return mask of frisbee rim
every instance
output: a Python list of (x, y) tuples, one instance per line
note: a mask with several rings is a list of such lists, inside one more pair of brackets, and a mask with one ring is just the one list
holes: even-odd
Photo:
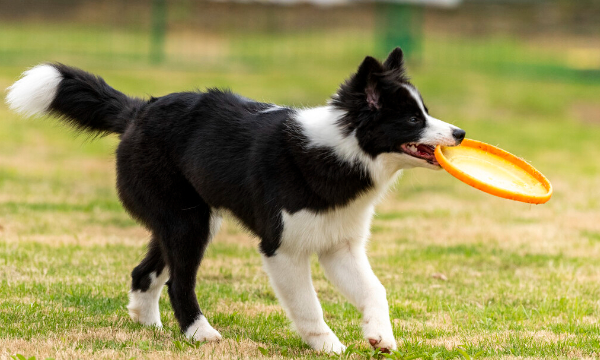
[(524, 160), (504, 150), (489, 144), (484, 143), (480, 141), (469, 139), (464, 139), (460, 146), (468, 147), (478, 149), (504, 159), (525, 171), (541, 183), (547, 191), (544, 195), (525, 194), (521, 192), (511, 191), (482, 181), (457, 168), (445, 157), (442, 151), (442, 146), (437, 145), (434, 154), (440, 166), (453, 176), (465, 183), (484, 192), (503, 198), (534, 204), (542, 204), (548, 201), (552, 195), (553, 191), (552, 185), (544, 175)]

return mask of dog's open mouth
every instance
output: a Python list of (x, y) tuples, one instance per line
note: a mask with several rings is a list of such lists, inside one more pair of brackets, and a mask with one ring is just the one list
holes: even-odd
[(420, 159), (422, 159), (433, 165), (440, 166), (436, 159), (434, 153), (435, 147), (431, 145), (412, 143), (401, 144), (401, 150), (406, 154), (414, 157)]

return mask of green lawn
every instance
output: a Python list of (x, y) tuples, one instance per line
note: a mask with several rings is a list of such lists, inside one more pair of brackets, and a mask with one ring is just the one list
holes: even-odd
[[(472, 67), (427, 62), (409, 70), (433, 115), (466, 129), (468, 137), (495, 144), (530, 161), (552, 181), (556, 193), (548, 204), (533, 206), (496, 198), (471, 188), (442, 171), (407, 170), (394, 191), (379, 205), (369, 251), (375, 272), (386, 286), (399, 350), (393, 358), (591, 358), (600, 356), (600, 145), (600, 84), (596, 83), (473, 71)], [(20, 119), (1, 104), (0, 113), (0, 359), (16, 354), (57, 359), (138, 358), (142, 359), (233, 358), (329, 358), (309, 349), (292, 330), (270, 287), (256, 247), (258, 242), (229, 220), (208, 250), (198, 277), (197, 292), (201, 307), (225, 340), (218, 344), (189, 344), (180, 334), (165, 292), (161, 300), (164, 331), (149, 329), (130, 322), (126, 309), (130, 270), (142, 259), (148, 235), (121, 208), (114, 189), (113, 153), (118, 140), (114, 136), (93, 140), (73, 132), (51, 119)], [(278, 63), (264, 69), (237, 65), (179, 69), (173, 65), (112, 67), (78, 60), (77, 64), (103, 76), (113, 86), (132, 95), (145, 96), (212, 86), (227, 87), (251, 98), (298, 106), (321, 105), (360, 61), (358, 55), (347, 58), (335, 53), (325, 61), (299, 64), (297, 71)], [(315, 285), (330, 326), (351, 350), (341, 358), (366, 358), (372, 355), (361, 335), (359, 313), (326, 281), (316, 261), (313, 266)], [(11, 85), (25, 66), (0, 66), (0, 89)]]

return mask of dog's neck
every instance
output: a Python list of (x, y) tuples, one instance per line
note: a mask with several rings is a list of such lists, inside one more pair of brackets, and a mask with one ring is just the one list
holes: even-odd
[(376, 188), (387, 188), (399, 175), (401, 169), (406, 168), (403, 164), (402, 157), (395, 153), (388, 153), (380, 154), (374, 158), (363, 151), (356, 136), (355, 131), (345, 135), (339, 121), (346, 113), (332, 106), (327, 106), (298, 110), (296, 119), (301, 126), (302, 130), (308, 141), (307, 146), (315, 148), (327, 148), (332, 150), (340, 161), (360, 165), (371, 178)]

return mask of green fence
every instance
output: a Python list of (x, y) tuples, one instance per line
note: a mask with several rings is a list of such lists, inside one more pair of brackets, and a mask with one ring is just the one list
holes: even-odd
[(275, 65), (294, 69), (304, 65), (334, 67), (340, 62), (357, 62), (366, 54), (381, 56), (395, 46), (402, 46), (413, 64), (426, 66), (467, 67), (480, 71), (500, 72), (513, 75), (583, 81), (600, 81), (600, 4), (596, 1), (467, 1), (455, 8), (445, 9), (386, 3), (356, 3), (327, 7), (304, 4), (283, 6), (274, 4), (194, 1), (142, 0), (131, 1), (101, 0), (96, 1), (68, 0), (10, 1), (0, 0), (0, 62), (6, 65), (27, 66), (40, 61), (57, 61), (93, 64), (112, 67), (142, 66), (170, 66), (182, 68), (229, 68), (244, 67), (266, 72)]

